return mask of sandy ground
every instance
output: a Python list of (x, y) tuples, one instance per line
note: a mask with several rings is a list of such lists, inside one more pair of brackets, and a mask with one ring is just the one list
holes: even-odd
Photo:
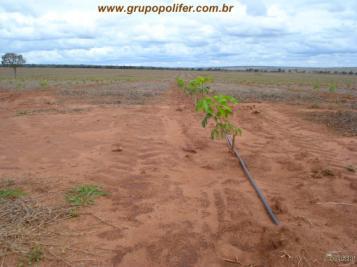
[[(65, 107), (62, 112), (47, 112), (60, 108), (55, 105), (56, 97), (50, 91), (19, 93), (1, 92), (0, 97), (0, 178), (13, 179), (26, 190), (36, 195), (47, 194), (56, 201), (62, 201), (64, 191), (76, 184), (91, 183), (102, 186), (111, 195), (99, 198), (94, 206), (83, 208), (84, 212), (95, 216), (84, 215), (59, 224), (54, 227), (67, 234), (52, 242), (77, 252), (56, 262), (42, 261), (41, 266), (61, 266), (69, 262), (75, 266), (334, 266), (326, 260), (326, 253), (357, 256), (357, 175), (345, 168), (350, 165), (357, 166), (357, 141), (355, 137), (344, 137), (324, 127), (305, 120), (298, 115), (304, 107), (262, 103), (242, 104), (236, 119), (244, 132), (237, 145), (251, 172), (281, 221), (281, 226), (273, 225), (254, 191), (242, 171), (237, 160), (228, 150), (224, 141), (209, 140), (209, 129), (202, 129), (200, 125), (201, 114), (194, 114), (192, 102), (173, 88), (154, 100), (142, 105), (101, 106), (80, 104)], [(16, 110), (31, 109), (42, 109), (46, 111), (16, 117)], [(12, 266), (5, 259), (4, 266)]]

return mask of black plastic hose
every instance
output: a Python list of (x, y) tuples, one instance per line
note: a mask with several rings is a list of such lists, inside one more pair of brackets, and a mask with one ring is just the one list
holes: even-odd
[(255, 181), (249, 172), (249, 171), (245, 163), (241, 157), (237, 149), (232, 147), (232, 137), (227, 135), (226, 134), (226, 139), (230, 149), (232, 149), (232, 150), (239, 160), (241, 166), (245, 174), (253, 187), (261, 200), (267, 212), (274, 224), (278, 225), (281, 223), (280, 222), (277, 217), (272, 210), (267, 201), (261, 190), (259, 188)]

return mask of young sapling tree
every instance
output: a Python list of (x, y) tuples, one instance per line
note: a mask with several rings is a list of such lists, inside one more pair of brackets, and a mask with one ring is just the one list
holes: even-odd
[(208, 77), (199, 76), (189, 82), (187, 89), (188, 93), (192, 96), (193, 96), (195, 104), (196, 104), (198, 99), (197, 95), (199, 94), (202, 98), (205, 94), (208, 94), (209, 92), (209, 88), (207, 85), (207, 83), (209, 83), (213, 81), (212, 78)]
[(202, 98), (204, 95), (204, 94), (208, 94), (209, 92), (210, 87), (206, 85), (208, 84), (206, 83), (210, 83), (214, 81), (213, 80), (211, 77), (207, 77), (200, 76), (196, 77), (195, 82), (197, 86), (197, 92), (201, 94)]
[(179, 88), (184, 89), (185, 85), (185, 82), (182, 78), (178, 77), (176, 79), (177, 84)]
[(241, 129), (233, 124), (229, 119), (233, 115), (233, 111), (235, 106), (239, 102), (234, 97), (225, 95), (216, 95), (212, 97), (207, 96), (199, 100), (196, 105), (196, 111), (206, 113), (201, 123), (204, 128), (207, 126), (209, 120), (212, 119), (215, 123), (214, 127), (211, 131), (211, 139), (219, 139), (223, 138), (227, 135), (232, 135), (232, 145), (231, 149), (233, 150), (235, 146), (235, 139), (237, 135), (241, 135)]

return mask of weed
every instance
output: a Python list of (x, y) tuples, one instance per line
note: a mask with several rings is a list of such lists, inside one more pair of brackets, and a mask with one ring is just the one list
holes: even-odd
[(41, 261), (43, 257), (43, 250), (41, 246), (35, 245), (37, 246), (32, 247), (30, 251), (27, 253), (26, 257), (29, 265), (31, 265), (35, 263), (37, 263)]
[(104, 196), (108, 194), (99, 187), (94, 185), (81, 185), (74, 188), (67, 192), (65, 197), (67, 202), (74, 206), (85, 206), (94, 204), (96, 198), (100, 196)]
[(0, 199), (15, 199), (23, 196), (27, 194), (20, 189), (18, 188), (3, 188), (5, 189), (0, 189)]

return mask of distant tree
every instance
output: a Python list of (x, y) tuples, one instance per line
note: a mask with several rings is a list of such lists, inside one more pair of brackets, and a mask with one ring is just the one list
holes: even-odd
[(16, 80), (17, 68), (18, 67), (19, 67), (26, 63), (26, 60), (22, 57), (24, 56), (13, 53), (6, 53), (6, 54), (2, 56), (2, 65), (4, 66), (13, 68), (14, 72), (14, 76)]

